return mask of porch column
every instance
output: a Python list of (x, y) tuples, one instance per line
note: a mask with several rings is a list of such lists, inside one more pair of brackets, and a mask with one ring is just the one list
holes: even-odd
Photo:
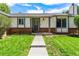
[(49, 24), (49, 34), (51, 30), (50, 29), (50, 16), (49, 18), (49, 22), (48, 20)]
[(30, 24), (31, 34), (32, 32), (32, 18), (30, 16)]
[(69, 15), (68, 18), (68, 34), (70, 32), (69, 29)]

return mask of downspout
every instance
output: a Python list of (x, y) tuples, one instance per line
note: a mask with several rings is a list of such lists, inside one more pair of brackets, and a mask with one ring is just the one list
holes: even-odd
[(69, 32), (69, 14), (68, 16), (68, 34)]
[(49, 34), (51, 30), (50, 29), (50, 16), (49, 19)]

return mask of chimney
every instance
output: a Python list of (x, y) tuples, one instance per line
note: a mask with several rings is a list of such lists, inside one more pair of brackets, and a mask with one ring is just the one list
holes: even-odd
[(73, 11), (73, 16), (75, 13), (75, 5), (76, 4), (72, 3)]

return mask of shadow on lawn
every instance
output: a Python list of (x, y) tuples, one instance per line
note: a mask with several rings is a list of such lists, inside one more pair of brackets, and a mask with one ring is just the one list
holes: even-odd
[(79, 38), (79, 35), (67, 35), (71, 37), (75, 37)]

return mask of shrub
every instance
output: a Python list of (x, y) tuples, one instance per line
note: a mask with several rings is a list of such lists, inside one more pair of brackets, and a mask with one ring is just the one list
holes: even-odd
[(11, 22), (10, 18), (6, 17), (8, 16), (0, 15), (0, 39), (1, 37), (4, 33), (9, 27), (11, 23)]
[(78, 29), (78, 36), (79, 34), (79, 15), (77, 15), (76, 17), (75, 15), (74, 22)]

